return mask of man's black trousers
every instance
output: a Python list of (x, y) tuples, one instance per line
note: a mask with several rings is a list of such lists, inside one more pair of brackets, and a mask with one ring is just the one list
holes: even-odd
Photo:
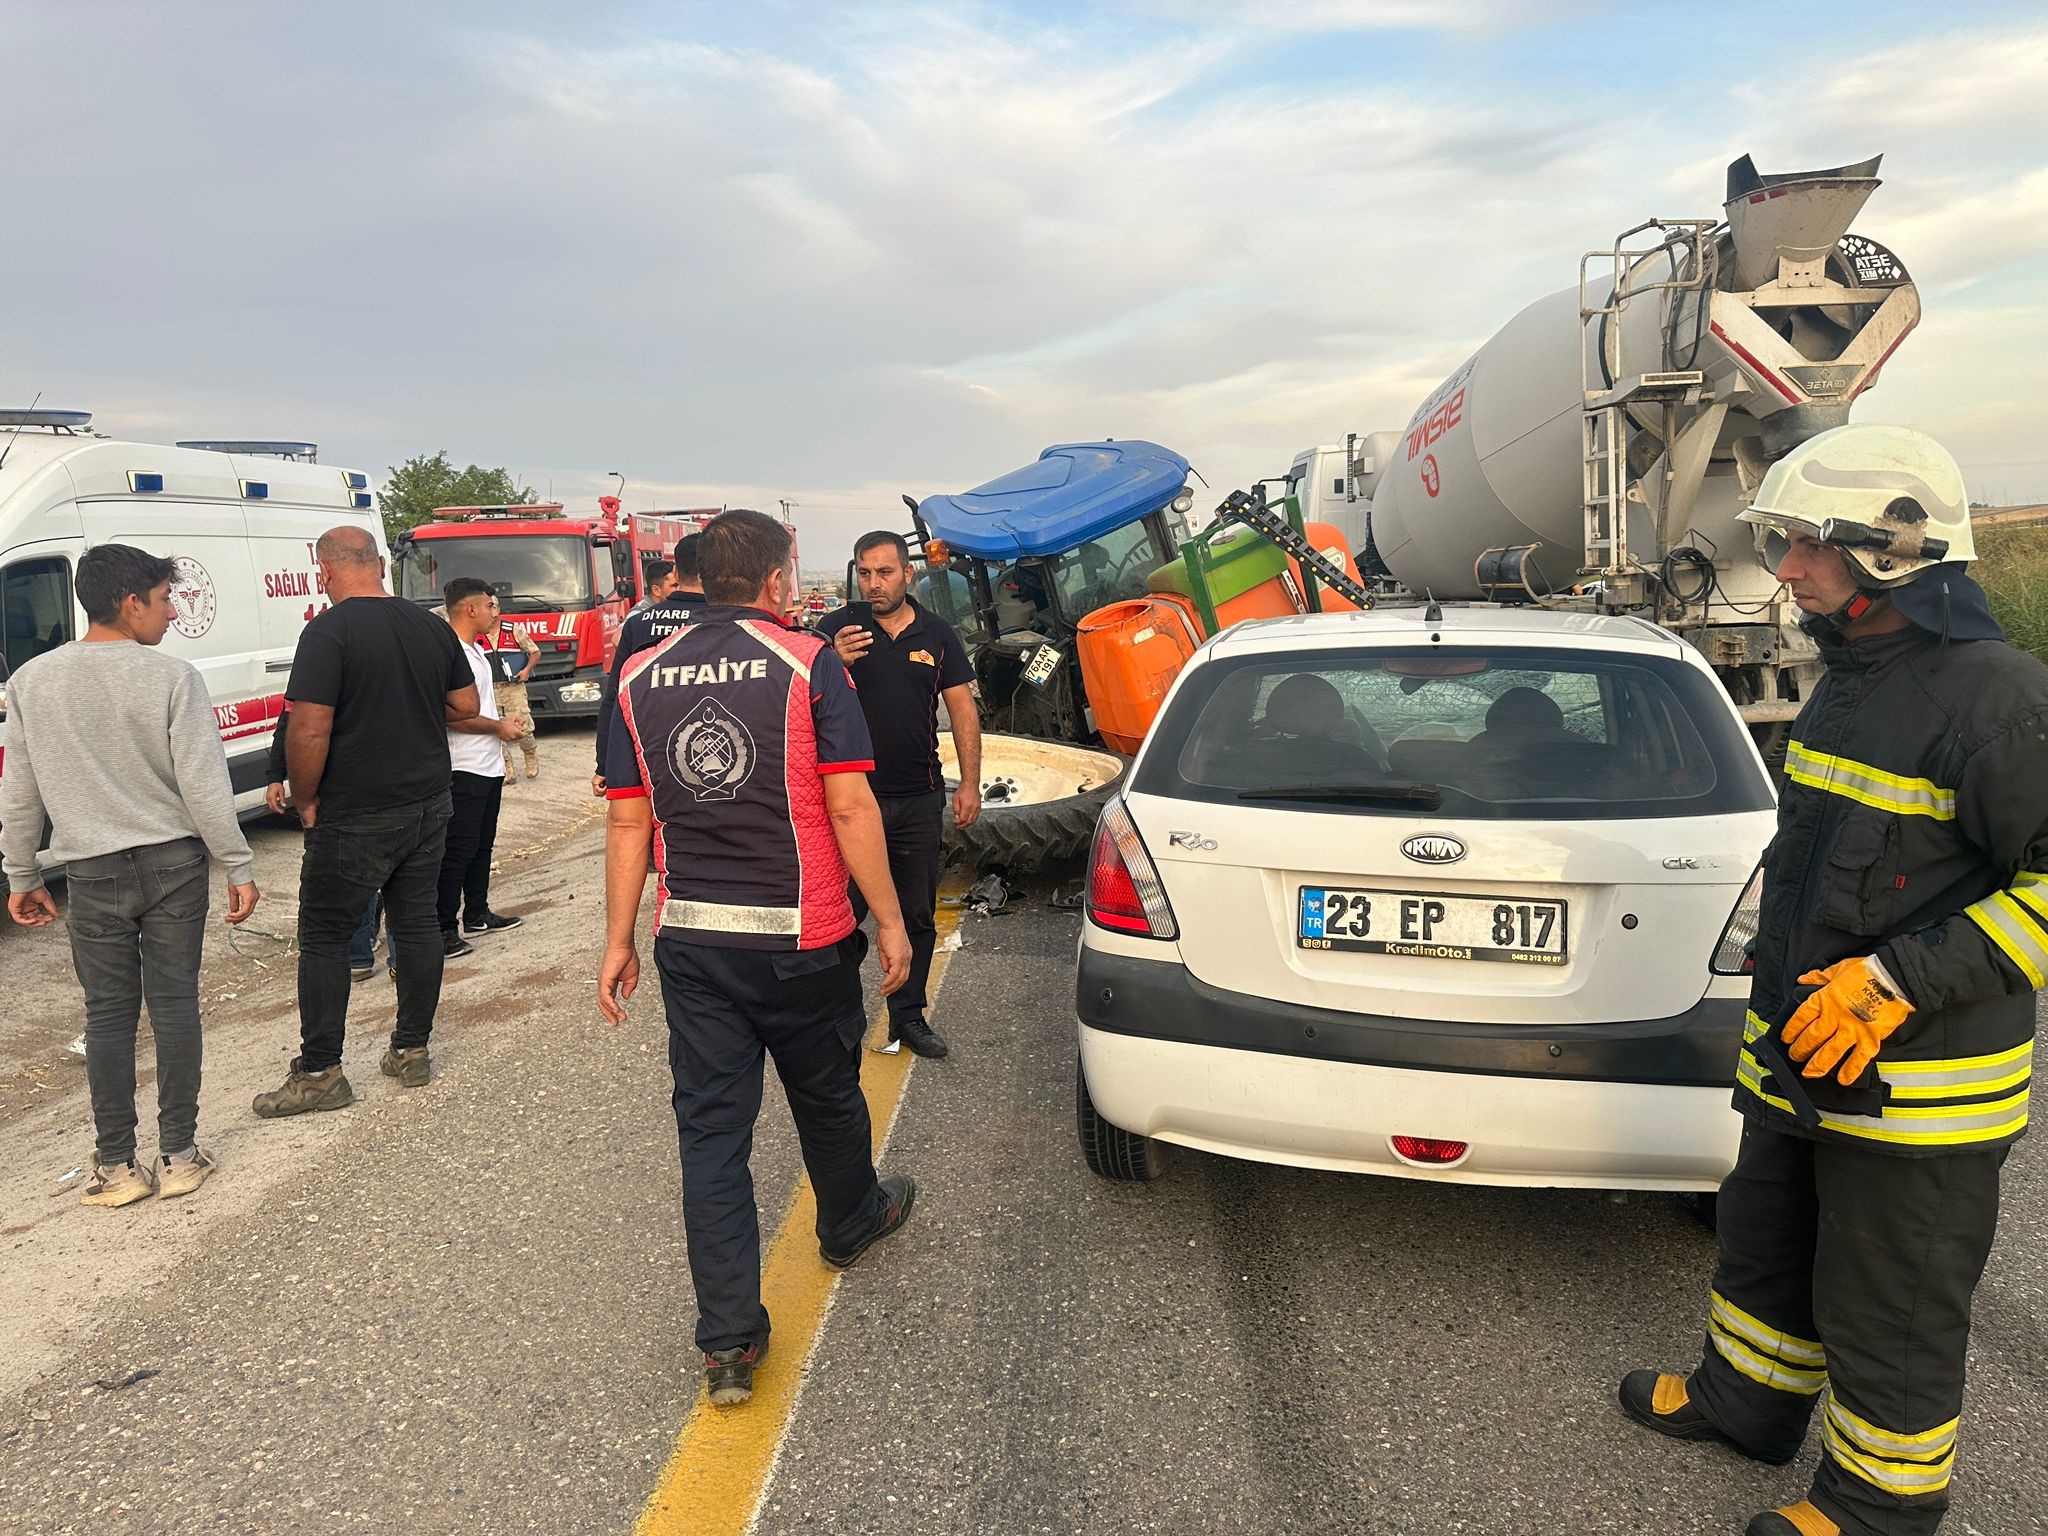
[[(943, 858), (946, 794), (942, 790), (911, 796), (878, 796), (891, 876), (912, 948), (912, 964), (907, 982), (886, 1000), (893, 1031), (902, 1020), (922, 1017), (928, 1005), (927, 985), (936, 942), (935, 910)], [(857, 921), (865, 921), (869, 910), (856, 885), (850, 890)]]
[(453, 810), (438, 885), (438, 919), (443, 932), (456, 927), (459, 909), (475, 920), (490, 911), (488, 898), (491, 863), (505, 780), (500, 774), (480, 775), (457, 771), (452, 774), (451, 793)]
[(303, 1070), (316, 1073), (341, 1062), (351, 981), (348, 948), (372, 895), (381, 891), (394, 945), (407, 959), (396, 978), (397, 1020), (391, 1043), (397, 1050), (427, 1045), (441, 989), (444, 961), (434, 905), (451, 813), (449, 795), (443, 793), (412, 805), (331, 819), (321, 816), (306, 834), (300, 886), (298, 978)]
[(1963, 1391), (1972, 1294), (1985, 1266), (1995, 1231), (2004, 1148), (1915, 1158), (1786, 1134), (1753, 1120), (1746, 1123), (1736, 1166), (1721, 1188), (1717, 1219), (1720, 1247), (1702, 1363), (1689, 1380), (1691, 1397), (1720, 1429), (1760, 1455), (1796, 1454), (1815, 1406), (1824, 1402), (1822, 1451), (1809, 1499), (1850, 1536), (1922, 1536), (1939, 1528), (1946, 1507)]
[(753, 1134), (762, 1099), (764, 1052), (773, 1056), (796, 1127), (817, 1205), (816, 1236), (832, 1252), (852, 1248), (879, 1220), (887, 1204), (873, 1167), (870, 1116), (858, 1081), (864, 1021), (859, 965), (865, 946), (857, 933), (835, 946), (809, 951), (783, 952), (721, 947), (657, 937), (653, 951), (667, 1017), (683, 1180), (683, 1213), (690, 1269), (698, 1303), (695, 1343), (707, 1353), (766, 1339), (771, 1324), (760, 1298), (760, 1231), (750, 1166)]

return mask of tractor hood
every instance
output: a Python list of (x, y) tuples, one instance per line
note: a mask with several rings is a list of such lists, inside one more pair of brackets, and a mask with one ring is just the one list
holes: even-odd
[(1168, 449), (1139, 439), (1049, 446), (1034, 462), (965, 493), (932, 495), (921, 502), (919, 512), (931, 534), (962, 554), (992, 561), (1062, 553), (1128, 523), (1170, 502), (1181, 491), (1189, 471), (1188, 460)]

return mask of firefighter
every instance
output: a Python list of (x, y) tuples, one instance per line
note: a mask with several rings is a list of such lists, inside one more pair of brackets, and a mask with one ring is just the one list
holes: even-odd
[(1719, 1194), (1719, 1245), (1701, 1361), (1688, 1377), (1635, 1370), (1620, 1385), (1621, 1406), (1637, 1421), (1673, 1438), (1718, 1441), (1772, 1465), (1797, 1458), (1815, 1407), (1823, 1414), (1820, 1459), (1805, 1499), (1754, 1517), (1749, 1536), (1919, 1536), (1940, 1527), (1955, 1457), (1972, 1295), (1994, 1241), (2001, 1165), (2026, 1126), (2036, 992), (2048, 974), (2048, 668), (2005, 643), (1965, 565), (1975, 554), (1961, 472), (1934, 441), (1904, 428), (1855, 425), (1820, 433), (1770, 468), (1744, 518), (1802, 611), (1826, 669), (1792, 729), (1776, 834), (1766, 855), (1750, 1008), (1734, 1099), (1745, 1120), (1736, 1164)]

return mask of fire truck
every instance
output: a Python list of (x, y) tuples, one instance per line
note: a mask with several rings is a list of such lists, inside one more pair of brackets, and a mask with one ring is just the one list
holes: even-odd
[(523, 631), (540, 649), (527, 689), (535, 719), (595, 717), (624, 616), (647, 592), (647, 567), (672, 556), (676, 543), (720, 515), (721, 507), (623, 513), (618, 497), (603, 496), (595, 516), (568, 516), (562, 503), (436, 508), (430, 522), (399, 534), (392, 545), (396, 594), (428, 606), (438, 606), (445, 583), (465, 575), (485, 580), (498, 592), (503, 616), (498, 644), (515, 644), (512, 631)]
[(595, 716), (622, 619), (643, 592), (642, 567), (616, 498), (604, 497), (595, 515), (568, 515), (562, 503), (436, 508), (431, 521), (399, 534), (392, 544), (396, 594), (426, 606), (439, 606), (446, 582), (465, 576), (484, 580), (498, 593), (503, 615), (499, 643), (512, 644), (512, 631), (523, 631), (540, 649), (527, 691), (535, 719)]

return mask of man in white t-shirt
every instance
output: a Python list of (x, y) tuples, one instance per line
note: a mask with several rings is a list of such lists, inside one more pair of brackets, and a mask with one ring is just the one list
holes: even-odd
[(497, 630), (500, 618), (498, 600), (492, 589), (480, 579), (462, 576), (443, 587), (446, 617), (461, 644), (478, 687), (479, 711), (476, 717), (448, 724), (452, 811), (438, 889), (438, 915), (446, 958), (468, 954), (473, 947), (464, 936), (519, 926), (521, 919), (492, 912), (488, 898), (490, 871), (504, 783), (501, 755), (504, 743), (519, 739), (527, 729), (518, 721), (499, 718), (488, 655), (478, 643), (480, 635)]

